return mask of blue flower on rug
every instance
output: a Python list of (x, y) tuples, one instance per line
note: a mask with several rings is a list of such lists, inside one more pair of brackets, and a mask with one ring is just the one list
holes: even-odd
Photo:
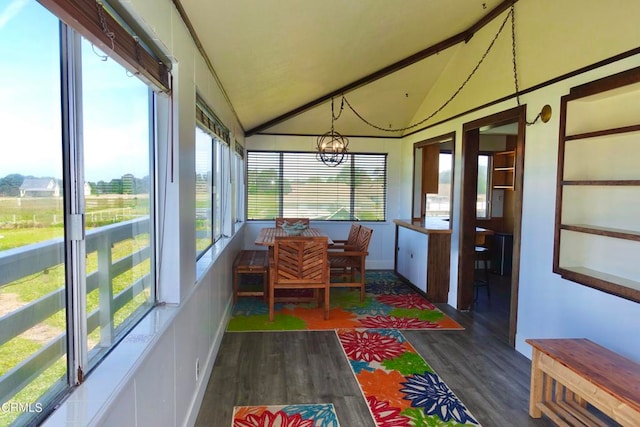
[(369, 315), (373, 316), (377, 315), (381, 315), (386, 316), (395, 308), (387, 304), (382, 303), (376, 300), (371, 300), (368, 305), (362, 306), (356, 306), (349, 308), (349, 310), (359, 315)]
[(382, 280), (380, 281), (375, 281), (367, 282), (366, 287), (366, 292), (371, 294), (380, 295), (404, 295), (416, 292), (408, 286), (402, 282), (398, 281), (390, 280)]
[(465, 424), (469, 422), (473, 424), (478, 424), (478, 422), (472, 418), (463, 404), (453, 393), (445, 383), (434, 373), (427, 372), (423, 375), (417, 374), (406, 378), (409, 381), (401, 383), (405, 388), (399, 390), (406, 395), (406, 399), (411, 400), (411, 406), (423, 408), (427, 415), (435, 415), (446, 422), (452, 419), (461, 424)]
[(375, 372), (375, 369), (369, 366), (369, 363), (365, 361), (353, 360), (349, 359), (350, 363), (354, 372), (358, 374), (364, 370), (371, 372)]
[(291, 405), (283, 407), (282, 411), (290, 415), (300, 414), (303, 419), (312, 419), (314, 422), (314, 426), (331, 427), (339, 427), (338, 421), (332, 404), (301, 404), (297, 405)]
[(253, 315), (268, 314), (268, 306), (261, 300), (257, 298), (240, 298), (237, 302), (233, 310), (233, 316), (241, 316), (243, 315), (248, 316)]

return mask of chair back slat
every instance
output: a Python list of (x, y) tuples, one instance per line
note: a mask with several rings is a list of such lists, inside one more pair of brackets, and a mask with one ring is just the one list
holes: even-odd
[(351, 226), (349, 234), (347, 238), (347, 245), (355, 246), (357, 244), (358, 236), (361, 226), (360, 224), (353, 223)]
[(294, 218), (279, 217), (275, 218), (275, 227), (278, 228), (282, 228), (282, 226), (285, 222), (290, 225), (292, 225), (298, 222), (299, 222), (305, 225), (309, 226), (310, 222), (310, 218)]
[(328, 271), (327, 267), (328, 263), (327, 254), (328, 242), (327, 237), (312, 237), (289, 236), (285, 237), (276, 237), (274, 248), (274, 278), (278, 283), (297, 284), (304, 284), (323, 283), (328, 280)]
[(373, 229), (365, 226), (361, 226), (358, 235), (356, 246), (360, 252), (368, 252), (368, 247), (373, 233)]

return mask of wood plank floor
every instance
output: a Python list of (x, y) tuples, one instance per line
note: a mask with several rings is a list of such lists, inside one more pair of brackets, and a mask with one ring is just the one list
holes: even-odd
[[(333, 331), (309, 332), (281, 332), (225, 333), (195, 426), (230, 427), (233, 406), (306, 403), (333, 403), (342, 427), (375, 427), (374, 423), (347, 361)], [(500, 307), (499, 286), (495, 285), (489, 301), (481, 292), (474, 311), (466, 313), (458, 312), (445, 304), (438, 306), (465, 327), (465, 331), (402, 331), (405, 336), (422, 356), (465, 404), (478, 421), (486, 427), (552, 426), (548, 419), (531, 419), (528, 415), (530, 361), (507, 344), (507, 330), (499, 326), (505, 322), (504, 307)]]

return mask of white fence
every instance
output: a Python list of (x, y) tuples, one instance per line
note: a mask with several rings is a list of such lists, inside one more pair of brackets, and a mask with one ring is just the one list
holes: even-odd
[[(112, 343), (105, 342), (105, 336), (109, 341), (118, 335), (119, 330), (113, 330), (113, 314), (128, 303), (139, 294), (153, 285), (153, 278), (150, 272), (129, 285), (117, 294), (113, 294), (112, 279), (151, 258), (151, 249), (148, 245), (116, 261), (112, 261), (112, 246), (117, 243), (150, 232), (150, 223), (149, 218), (132, 220), (102, 227), (88, 231), (86, 237), (86, 254), (97, 253), (98, 268), (86, 277), (86, 290), (87, 294), (98, 288), (100, 296), (99, 307), (87, 315), (87, 335), (100, 326), (101, 348)], [(64, 262), (64, 243), (61, 238), (0, 252), (0, 287), (51, 268)], [(61, 333), (36, 352), (24, 359), (0, 378), (0, 397), (8, 399), (66, 354), (66, 333)], [(64, 287), (60, 288), (0, 317), (0, 346), (42, 322), (65, 307), (66, 296)], [(120, 324), (119, 329), (126, 325)]]

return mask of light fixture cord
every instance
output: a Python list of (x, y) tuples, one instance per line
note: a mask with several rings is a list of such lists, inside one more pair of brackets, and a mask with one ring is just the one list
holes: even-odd
[[(448, 100), (443, 103), (440, 107), (428, 116), (420, 121), (405, 127), (397, 128), (385, 128), (377, 125), (369, 121), (356, 111), (343, 94), (343, 100), (355, 115), (366, 124), (376, 129), (387, 132), (398, 132), (411, 129), (421, 125), (433, 117), (441, 111), (454, 100), (475, 74), (490, 52), (499, 36), (502, 32), (509, 18), (513, 16), (514, 8), (512, 4), (510, 11), (505, 18), (496, 34), (482, 56), (479, 61), (468, 76)], [(512, 18), (512, 26), (514, 25)]]
[[(517, 69), (516, 50), (515, 20), (515, 8), (513, 3), (511, 6), (511, 27), (512, 49), (512, 54), (513, 70), (515, 91), (517, 106), (521, 106), (519, 84)], [(530, 126), (534, 124), (541, 118), (542, 112), (541, 110), (533, 121), (526, 121), (526, 125)]]

